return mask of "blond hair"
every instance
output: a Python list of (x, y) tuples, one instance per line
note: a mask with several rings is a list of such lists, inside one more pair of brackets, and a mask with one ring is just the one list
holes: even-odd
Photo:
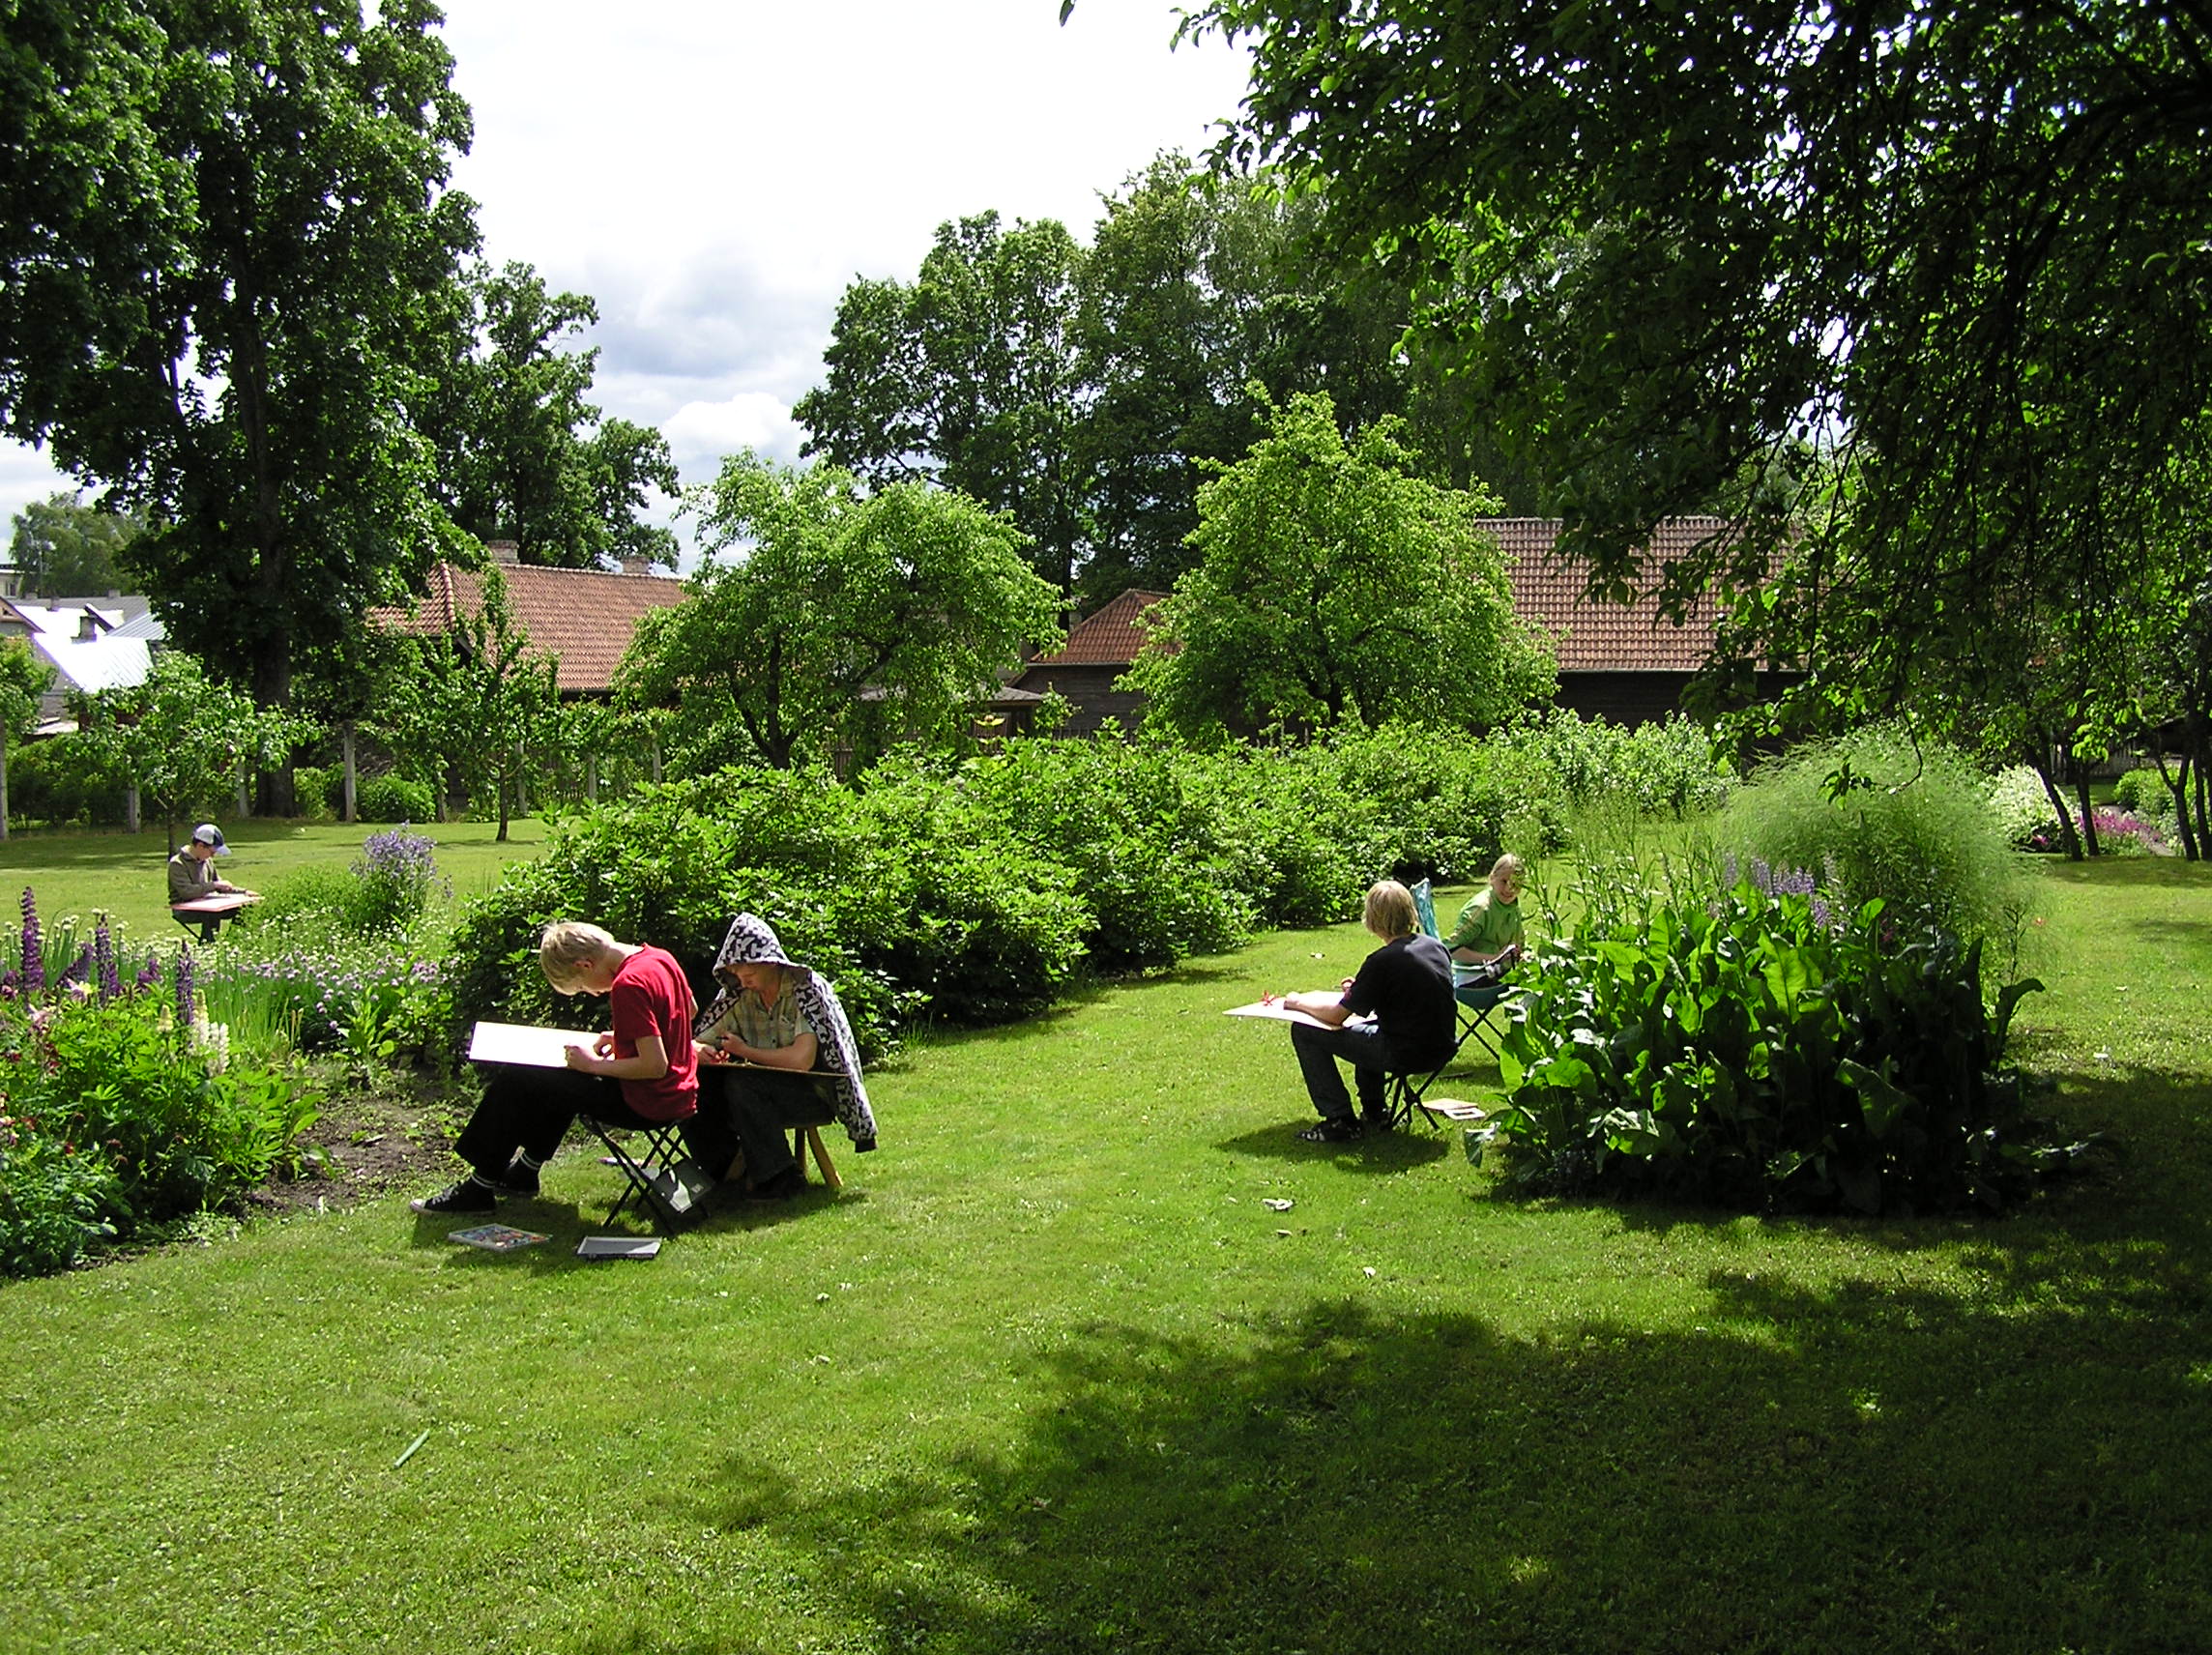
[(1525, 883), (1525, 862), (1517, 854), (1506, 853), (1499, 856), (1490, 872), (1492, 878), (1502, 872), (1510, 874), (1517, 883)]
[(619, 952), (621, 945), (611, 934), (596, 925), (585, 922), (563, 921), (546, 926), (538, 942), (538, 962), (550, 985), (561, 994), (575, 993), (582, 973), (608, 956)]
[(1373, 934), (1386, 941), (1412, 936), (1417, 928), (1417, 912), (1412, 892), (1402, 884), (1392, 879), (1377, 882), (1367, 892), (1363, 904), (1363, 925)]

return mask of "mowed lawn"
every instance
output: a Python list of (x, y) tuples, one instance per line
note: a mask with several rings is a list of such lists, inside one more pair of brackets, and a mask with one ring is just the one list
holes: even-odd
[[(118, 830), (15, 830), (0, 848), (0, 932), (13, 936), (11, 921), (25, 886), (33, 889), (44, 920), (75, 919), (78, 934), (89, 940), (99, 915), (104, 912), (134, 946), (156, 945), (167, 950), (180, 938), (194, 940), (168, 913), (165, 863), (173, 848), (161, 825), (155, 822), (134, 835)], [(218, 874), (244, 888), (264, 890), (296, 870), (312, 866), (345, 869), (363, 858), (366, 837), (395, 830), (391, 825), (247, 821), (220, 823), (231, 854), (217, 860)], [(434, 839), (440, 870), (457, 901), (495, 886), (508, 863), (536, 857), (544, 847), (546, 828), (534, 817), (513, 820), (507, 843), (496, 842), (496, 823), (416, 824), (405, 830)], [(179, 844), (192, 828), (189, 821), (179, 827)]]
[(831, 1130), (846, 1195), (719, 1214), (645, 1263), (581, 1264), (568, 1249), (602, 1219), (614, 1174), (572, 1146), (540, 1201), (502, 1212), (556, 1239), (514, 1257), (464, 1251), (396, 1200), (0, 1292), (0, 1647), (8, 1650), (1016, 1651), (1775, 1650), (2168, 1651), (2204, 1646), (2212, 1591), (2212, 1347), (2206, 1186), (2212, 1171), (2212, 875), (2170, 861), (2041, 869), (2040, 974), (2022, 1021), (2069, 1119), (2126, 1141), (2112, 1168), (2006, 1220), (1807, 1221), (1500, 1199), (1443, 1135), (1323, 1149), (1294, 1140), (1307, 1113), (1282, 1029), (1222, 1019), (1223, 1006), (1344, 974), (1364, 949), (1355, 928), (1281, 935), (1159, 979), (1104, 988), (1032, 1025), (921, 1042), (873, 1079), (885, 1147), (863, 1158)]

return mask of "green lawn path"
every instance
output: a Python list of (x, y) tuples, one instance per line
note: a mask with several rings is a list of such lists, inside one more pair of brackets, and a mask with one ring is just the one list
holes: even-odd
[(1024, 1027), (932, 1039), (873, 1078), (885, 1148), (863, 1158), (832, 1128), (846, 1196), (718, 1216), (645, 1263), (580, 1264), (568, 1250), (602, 1219), (615, 1176), (574, 1146), (549, 1171), (546, 1200), (502, 1212), (557, 1239), (506, 1258), (457, 1248), (395, 1199), (0, 1292), (0, 1651), (2169, 1651), (2201, 1644), (2212, 1605), (2212, 1323), (2208, 1321), (2212, 875), (2169, 861), (2043, 868), (2037, 967), (2052, 986), (2021, 1018), (2070, 1120), (2120, 1133), (2132, 1151), (2110, 1172), (2005, 1221), (1786, 1222), (1498, 1199), (1453, 1139), (1418, 1133), (1332, 1152), (1295, 1142), (1307, 1111), (1282, 1029), (1222, 1019), (1223, 1006), (1343, 974), (1363, 949), (1354, 927), (1280, 935), (1156, 980), (1106, 987)]

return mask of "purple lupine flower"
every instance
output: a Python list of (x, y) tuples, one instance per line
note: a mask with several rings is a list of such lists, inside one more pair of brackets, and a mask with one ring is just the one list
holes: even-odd
[(26, 886), (21, 901), (22, 918), (21, 945), (22, 949), (22, 979), (25, 998), (34, 998), (44, 990), (46, 985), (43, 950), (43, 940), (32, 888)]
[(134, 979), (134, 989), (142, 992), (155, 986), (160, 981), (160, 970), (158, 952), (150, 949), (145, 963)]
[(85, 944), (74, 961), (64, 972), (60, 979), (61, 984), (89, 984), (93, 975), (94, 950), (92, 944)]
[(95, 928), (94, 960), (97, 972), (98, 991), (102, 1002), (106, 1003), (119, 996), (121, 991), (119, 973), (108, 916), (103, 913), (99, 917)]
[(194, 963), (188, 944), (180, 944), (176, 980), (177, 1007), (180, 1028), (189, 1030), (193, 1022), (194, 1006)]

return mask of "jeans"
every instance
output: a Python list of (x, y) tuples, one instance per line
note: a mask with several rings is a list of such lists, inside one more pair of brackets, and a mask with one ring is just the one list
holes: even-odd
[(730, 1118), (743, 1155), (746, 1175), (756, 1186), (774, 1178), (796, 1165), (785, 1132), (792, 1127), (827, 1124), (836, 1117), (827, 1089), (830, 1083), (803, 1073), (748, 1068), (729, 1070), (718, 1077), (708, 1076), (705, 1085), (722, 1080)]
[[(606, 1125), (635, 1128), (654, 1124), (630, 1109), (619, 1080), (569, 1069), (549, 1069), (519, 1065), (487, 1065), (489, 1076), (483, 1097), (455, 1144), (455, 1153), (480, 1174), (494, 1179), (507, 1169), (518, 1148), (539, 1163), (551, 1158), (575, 1117), (583, 1114)], [(682, 1120), (683, 1135), (697, 1159), (698, 1147), (693, 1140), (697, 1117), (695, 1113)]]
[(1324, 1119), (1351, 1119), (1353, 1105), (1336, 1062), (1339, 1057), (1352, 1061), (1361, 1110), (1370, 1117), (1385, 1113), (1386, 1073), (1397, 1067), (1388, 1038), (1373, 1024), (1352, 1023), (1331, 1030), (1295, 1022), (1291, 1029), (1293, 1044), (1312, 1102)]

